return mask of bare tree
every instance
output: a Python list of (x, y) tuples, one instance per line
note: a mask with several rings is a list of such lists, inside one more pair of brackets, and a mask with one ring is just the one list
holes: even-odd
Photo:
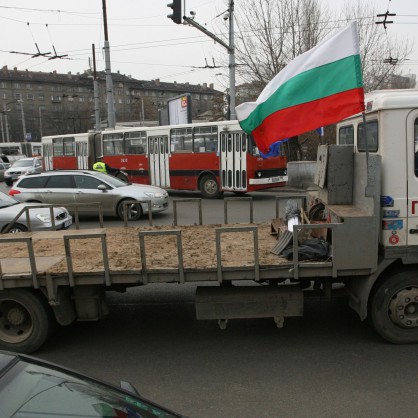
[(330, 31), (329, 25), (322, 23), (327, 21), (328, 12), (321, 7), (318, 0), (293, 0), (272, 2), (268, 0), (252, 0), (241, 3), (236, 15), (238, 31), (235, 35), (236, 53), (236, 60), (241, 64), (237, 68), (238, 75), (246, 82), (254, 82), (262, 88), (295, 57), (311, 48)]
[(378, 10), (372, 4), (359, 0), (355, 3), (346, 1), (341, 17), (347, 21), (353, 20), (357, 20), (359, 23), (360, 50), (364, 85), (366, 91), (384, 88), (392, 87), (391, 83), (394, 76), (400, 76), (402, 72), (398, 64), (403, 62), (412, 51), (410, 43), (406, 40), (398, 42), (391, 33), (390, 25), (385, 29), (383, 25), (379, 25), (375, 23)]
[(334, 15), (317, 0), (294, 0), (282, 1), (260, 0), (249, 0), (240, 4), (236, 11), (237, 29), (235, 36), (237, 74), (244, 83), (250, 83), (261, 91), (267, 83), (295, 57), (312, 48), (328, 34), (352, 20), (357, 20), (359, 24), (360, 47), (364, 81), (366, 91), (389, 86), (393, 76), (401, 74), (400, 67), (392, 64), (403, 62), (411, 51), (411, 46), (407, 40), (398, 41), (390, 35), (390, 27), (385, 31), (382, 25), (375, 25), (377, 10), (372, 4), (360, 0), (348, 2), (338, 16)]

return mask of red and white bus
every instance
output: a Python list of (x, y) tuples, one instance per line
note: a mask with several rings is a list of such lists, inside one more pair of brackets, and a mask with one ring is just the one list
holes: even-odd
[(91, 169), (97, 156), (103, 155), (105, 162), (110, 166), (121, 170), (128, 174), (128, 181), (135, 183), (150, 184), (173, 190), (200, 190), (203, 196), (209, 198), (217, 198), (224, 190), (238, 193), (247, 192), (285, 185), (287, 180), (287, 161), (284, 154), (266, 159), (262, 158), (251, 136), (242, 131), (237, 121), (222, 121), (168, 126), (126, 128), (107, 130), (100, 132), (42, 137), (44, 163), (46, 170), (63, 169)]

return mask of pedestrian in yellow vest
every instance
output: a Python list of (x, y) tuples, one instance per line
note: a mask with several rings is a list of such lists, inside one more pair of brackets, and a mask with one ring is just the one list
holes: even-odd
[(100, 172), (107, 173), (109, 174), (113, 172), (114, 171), (109, 165), (104, 162), (103, 161), (102, 156), (98, 156), (97, 159), (96, 163), (93, 166), (93, 170)]

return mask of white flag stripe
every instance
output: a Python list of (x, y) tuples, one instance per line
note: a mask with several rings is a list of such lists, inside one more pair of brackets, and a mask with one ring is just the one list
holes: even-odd
[(298, 56), (294, 59), (269, 82), (255, 102), (249, 102), (239, 105), (236, 109), (238, 120), (245, 120), (257, 106), (267, 100), (280, 86), (296, 76), (311, 69), (332, 63), (350, 56), (359, 54), (359, 46), (356, 22), (352, 22), (346, 27), (331, 36), (326, 38), (319, 43), (312, 49)]

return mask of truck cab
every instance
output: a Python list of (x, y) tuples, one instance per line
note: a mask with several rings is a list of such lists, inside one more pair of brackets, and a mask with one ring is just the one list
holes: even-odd
[[(407, 90), (384, 90), (371, 92), (366, 97), (366, 110), (365, 114), (366, 130), (362, 114), (347, 119), (337, 125), (337, 143), (353, 145), (355, 153), (360, 153), (372, 155), (380, 155), (382, 159), (380, 208), (381, 220), (379, 240), (387, 256), (402, 252), (403, 263), (414, 263), (418, 261), (418, 244), (418, 89)], [(367, 142), (364, 140), (367, 132)]]

